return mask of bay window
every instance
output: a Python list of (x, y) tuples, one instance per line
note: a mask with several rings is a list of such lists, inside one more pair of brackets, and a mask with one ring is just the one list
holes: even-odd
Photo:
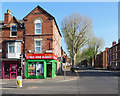
[(9, 42), (8, 45), (8, 53), (15, 53), (15, 42)]
[(21, 42), (9, 42), (7, 43), (8, 47), (7, 48), (8, 52), (6, 54), (7, 58), (19, 58), (21, 53)]

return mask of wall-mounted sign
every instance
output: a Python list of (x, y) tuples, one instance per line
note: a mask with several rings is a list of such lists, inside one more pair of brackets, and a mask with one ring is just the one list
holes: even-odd
[(57, 60), (57, 56), (52, 53), (48, 53), (50, 54), (26, 54), (26, 59), (52, 59)]
[(53, 51), (51, 50), (46, 50), (46, 53), (53, 53)]

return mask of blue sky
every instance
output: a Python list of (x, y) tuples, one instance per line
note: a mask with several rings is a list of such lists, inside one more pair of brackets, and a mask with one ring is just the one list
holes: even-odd
[[(118, 42), (118, 3), (116, 2), (25, 2), (27, 3), (23, 2), (2, 2), (2, 18), (0, 18), (0, 22), (2, 20), (4, 20), (4, 13), (8, 10), (6, 9), (10, 9), (13, 16), (20, 20), (22, 19), (38, 5), (39, 5), (43, 8), (49, 13), (55, 17), (60, 30), (61, 26), (61, 22), (64, 17), (67, 16), (71, 15), (73, 13), (79, 13), (83, 15), (88, 15), (93, 21), (93, 30), (96, 37), (102, 37), (104, 39), (105, 43), (105, 45), (102, 51), (103, 51), (105, 47), (110, 47), (112, 46), (112, 42), (114, 41)], [(61, 45), (62, 45), (64, 50), (67, 51), (66, 48), (63, 38), (62, 37), (62, 41)]]

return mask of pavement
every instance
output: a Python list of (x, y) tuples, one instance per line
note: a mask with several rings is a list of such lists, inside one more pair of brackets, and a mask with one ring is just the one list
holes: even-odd
[[(23, 87), (21, 88), (17, 88), (16, 84), (16, 80), (14, 79), (2, 79), (2, 83), (0, 85), (2, 85), (2, 93), (4, 94), (117, 94), (118, 92), (118, 74), (116, 70), (116, 72), (112, 71), (101, 70), (85, 69), (75, 70), (75, 72), (73, 73), (68, 69), (66, 73), (65, 79), (64, 76), (64, 71), (62, 74), (58, 75), (57, 76), (53, 78), (41, 79), (23, 79)], [(103, 95), (106, 96), (111, 96), (111, 95)], [(96, 96), (98, 95), (94, 95)], [(113, 96), (115, 95), (112, 95)]]

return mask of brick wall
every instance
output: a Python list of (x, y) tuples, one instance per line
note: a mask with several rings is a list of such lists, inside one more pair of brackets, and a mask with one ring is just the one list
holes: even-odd
[[(22, 40), (23, 38), (23, 30), (17, 23), (14, 19), (14, 16), (11, 21), (12, 22), (10, 22), (5, 26), (7, 27), (2, 28), (2, 41), (1, 39), (2, 45), (2, 57), (5, 58), (6, 58), (7, 48), (7, 44), (6, 40), (10, 40), (8, 41), (13, 40)], [(10, 34), (10, 24), (16, 24), (17, 26), (17, 37), (11, 37)], [(21, 53), (23, 49), (23, 44), (21, 41)]]

